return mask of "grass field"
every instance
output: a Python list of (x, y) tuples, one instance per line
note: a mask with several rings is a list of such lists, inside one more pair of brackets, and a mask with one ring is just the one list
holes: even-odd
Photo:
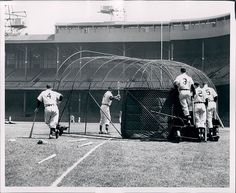
[[(130, 140), (118, 138), (101, 138), (82, 135), (76, 135), (66, 134), (56, 139), (48, 139), (48, 134), (49, 130), (45, 124), (36, 122), (33, 136), (30, 140), (28, 137), (32, 123), (20, 122), (16, 122), (16, 124), (5, 124), (5, 187), (12, 187), (18, 186), (27, 187), (41, 186), (78, 187), (191, 187), (218, 188), (229, 187), (230, 174), (229, 173), (229, 129), (220, 130), (220, 138), (218, 142), (185, 142), (177, 143), (150, 141)], [(87, 129), (90, 134), (98, 132), (98, 124), (88, 124)], [(38, 164), (38, 162), (53, 154), (57, 155), (53, 158)], [(77, 129), (74, 125), (70, 131), (78, 131), (83, 132), (83, 126)], [(113, 128), (110, 136), (115, 137), (119, 136)], [(39, 139), (44, 139), (47, 143), (39, 145), (37, 143)]]

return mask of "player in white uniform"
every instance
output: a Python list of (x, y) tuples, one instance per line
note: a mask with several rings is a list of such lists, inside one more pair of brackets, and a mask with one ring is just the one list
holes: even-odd
[(202, 88), (205, 93), (208, 100), (207, 113), (207, 127), (209, 130), (210, 135), (213, 135), (213, 125), (212, 120), (214, 116), (214, 114), (216, 111), (216, 103), (218, 96), (216, 92), (213, 88), (210, 87), (209, 88), (207, 83), (203, 83), (203, 88)]
[(35, 110), (35, 112), (38, 112), (39, 107), (41, 103), (43, 103), (45, 108), (44, 111), (45, 123), (49, 126), (50, 130), (49, 138), (52, 138), (52, 135), (54, 131), (56, 134), (56, 138), (58, 137), (58, 133), (56, 133), (56, 128), (58, 123), (59, 115), (59, 110), (57, 104), (61, 102), (63, 97), (62, 94), (58, 93), (59, 92), (52, 91), (52, 87), (49, 85), (46, 86), (47, 89), (41, 92), (39, 96), (37, 98), (37, 106)]
[(186, 74), (186, 70), (185, 68), (181, 68), (181, 75), (177, 76), (174, 82), (174, 84), (178, 89), (179, 93), (179, 97), (180, 103), (182, 107), (183, 113), (186, 119), (190, 121), (191, 117), (189, 111), (189, 105), (191, 102), (191, 97), (194, 92), (194, 88), (193, 83), (194, 85), (192, 78)]
[(198, 128), (199, 133), (199, 137), (200, 139), (204, 139), (204, 135), (206, 127), (206, 103), (207, 105), (206, 99), (206, 95), (203, 89), (201, 87), (200, 89), (199, 83), (195, 82), (194, 84), (195, 88), (195, 94), (193, 98), (194, 105), (193, 114), (194, 112), (193, 116), (195, 117), (195, 124), (196, 128)]
[(120, 96), (119, 94), (115, 96), (113, 96), (112, 92), (110, 87), (109, 87), (107, 92), (103, 95), (101, 107), (100, 112), (100, 123), (99, 134), (103, 134), (102, 127), (105, 123), (105, 133), (107, 134), (109, 133), (108, 128), (109, 130), (109, 125), (111, 118), (110, 111), (110, 107), (112, 103), (112, 101), (113, 99), (120, 100)]

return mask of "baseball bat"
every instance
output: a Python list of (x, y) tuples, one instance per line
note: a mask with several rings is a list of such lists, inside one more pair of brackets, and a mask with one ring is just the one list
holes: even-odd
[(205, 130), (204, 135), (205, 143), (207, 141), (207, 137), (208, 129), (207, 122), (208, 110), (206, 105), (206, 119)]
[(215, 111), (216, 116), (219, 121), (220, 124), (223, 129), (224, 127), (224, 126), (217, 112)]
[(191, 99), (192, 105), (192, 109), (193, 113), (192, 117), (193, 115), (193, 125), (195, 126), (196, 121), (195, 118), (195, 106), (193, 96)]
[(34, 115), (33, 122), (30, 133), (29, 138), (33, 137), (32, 136), (34, 125), (36, 119), (36, 115), (37, 113), (35, 111)]

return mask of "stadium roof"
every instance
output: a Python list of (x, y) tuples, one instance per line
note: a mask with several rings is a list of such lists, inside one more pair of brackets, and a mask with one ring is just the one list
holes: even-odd
[(6, 40), (9, 41), (20, 41), (18, 40), (25, 41), (29, 41), (33, 43), (34, 41), (38, 42), (36, 41), (41, 41), (39, 42), (44, 41), (48, 42), (50, 41), (54, 41), (54, 34), (35, 34), (31, 35), (25, 34), (26, 35), (14, 36), (6, 36)]
[(225, 15), (220, 15), (212, 17), (201, 18), (185, 19), (179, 20), (161, 21), (151, 21), (149, 22), (145, 21), (129, 22), (119, 21), (101, 22), (89, 22), (71, 23), (56, 23), (55, 27), (56, 26), (60, 27), (65, 26), (69, 27), (69, 26), (73, 27), (71, 26), (121, 26), (119, 25), (131, 26), (136, 25), (134, 26), (141, 25), (139, 26), (148, 25), (168, 25), (172, 23), (180, 23), (191, 22), (195, 22), (200, 21), (198, 22), (204, 21), (208, 21), (220, 19), (229, 19), (229, 14), (223, 14)]
[(119, 26), (121, 25), (132, 26), (136, 25), (135, 26), (139, 25), (143, 26), (144, 25), (161, 25), (161, 22), (164, 26), (166, 23), (166, 25), (170, 23), (169, 21), (157, 22), (156, 21), (152, 22), (144, 22), (140, 21), (136, 22), (125, 22), (119, 21), (116, 21), (112, 22), (88, 22), (72, 23), (58, 23), (54, 26), (62, 27), (60, 26)]
[[(174, 24), (175, 25), (190, 23), (197, 23), (212, 22), (222, 20), (229, 19), (230, 15), (226, 14), (227, 15), (220, 15), (213, 17), (202, 18), (187, 20), (180, 20), (162, 21), (164, 22), (157, 21), (145, 22), (141, 21), (137, 22), (121, 22), (123, 21), (115, 22), (91, 22), (71, 23), (58, 23), (54, 26), (57, 28), (63, 27), (67, 28), (86, 27), (106, 27), (111, 26), (115, 27), (128, 26), (153, 26), (162, 25), (166, 26)], [(53, 34), (45, 34), (47, 35), (40, 34), (28, 35), (28, 34), (16, 36), (7, 36), (5, 37), (6, 41), (6, 43), (48, 43), (63, 42), (62, 39), (56, 40), (55, 39), (55, 35), (56, 37), (57, 33)]]

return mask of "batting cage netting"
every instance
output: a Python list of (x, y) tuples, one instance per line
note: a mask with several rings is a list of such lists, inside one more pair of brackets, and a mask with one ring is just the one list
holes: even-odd
[[(65, 99), (61, 108), (61, 119), (65, 116), (69, 117), (73, 115), (80, 116), (85, 125), (84, 134), (93, 133), (89, 129), (88, 123), (92, 122), (97, 123), (97, 129), (93, 132), (98, 134), (101, 101), (103, 95), (110, 86), (114, 95), (121, 93), (121, 101), (117, 102), (114, 101), (110, 109), (112, 118), (110, 127), (114, 127), (118, 135), (124, 138), (148, 138), (152, 137), (159, 140), (166, 140), (170, 132), (172, 116), (174, 115), (173, 109), (174, 101), (179, 97), (173, 95), (173, 84), (174, 80), (180, 73), (182, 67), (186, 68), (187, 74), (200, 83), (207, 82), (209, 86), (215, 88), (210, 79), (201, 71), (184, 63), (168, 60), (156, 60), (132, 58), (123, 56), (105, 54), (89, 51), (83, 51), (73, 54), (64, 61), (58, 69), (54, 85), (54, 89), (62, 92), (66, 92)], [(80, 112), (78, 115), (78, 108)]]

